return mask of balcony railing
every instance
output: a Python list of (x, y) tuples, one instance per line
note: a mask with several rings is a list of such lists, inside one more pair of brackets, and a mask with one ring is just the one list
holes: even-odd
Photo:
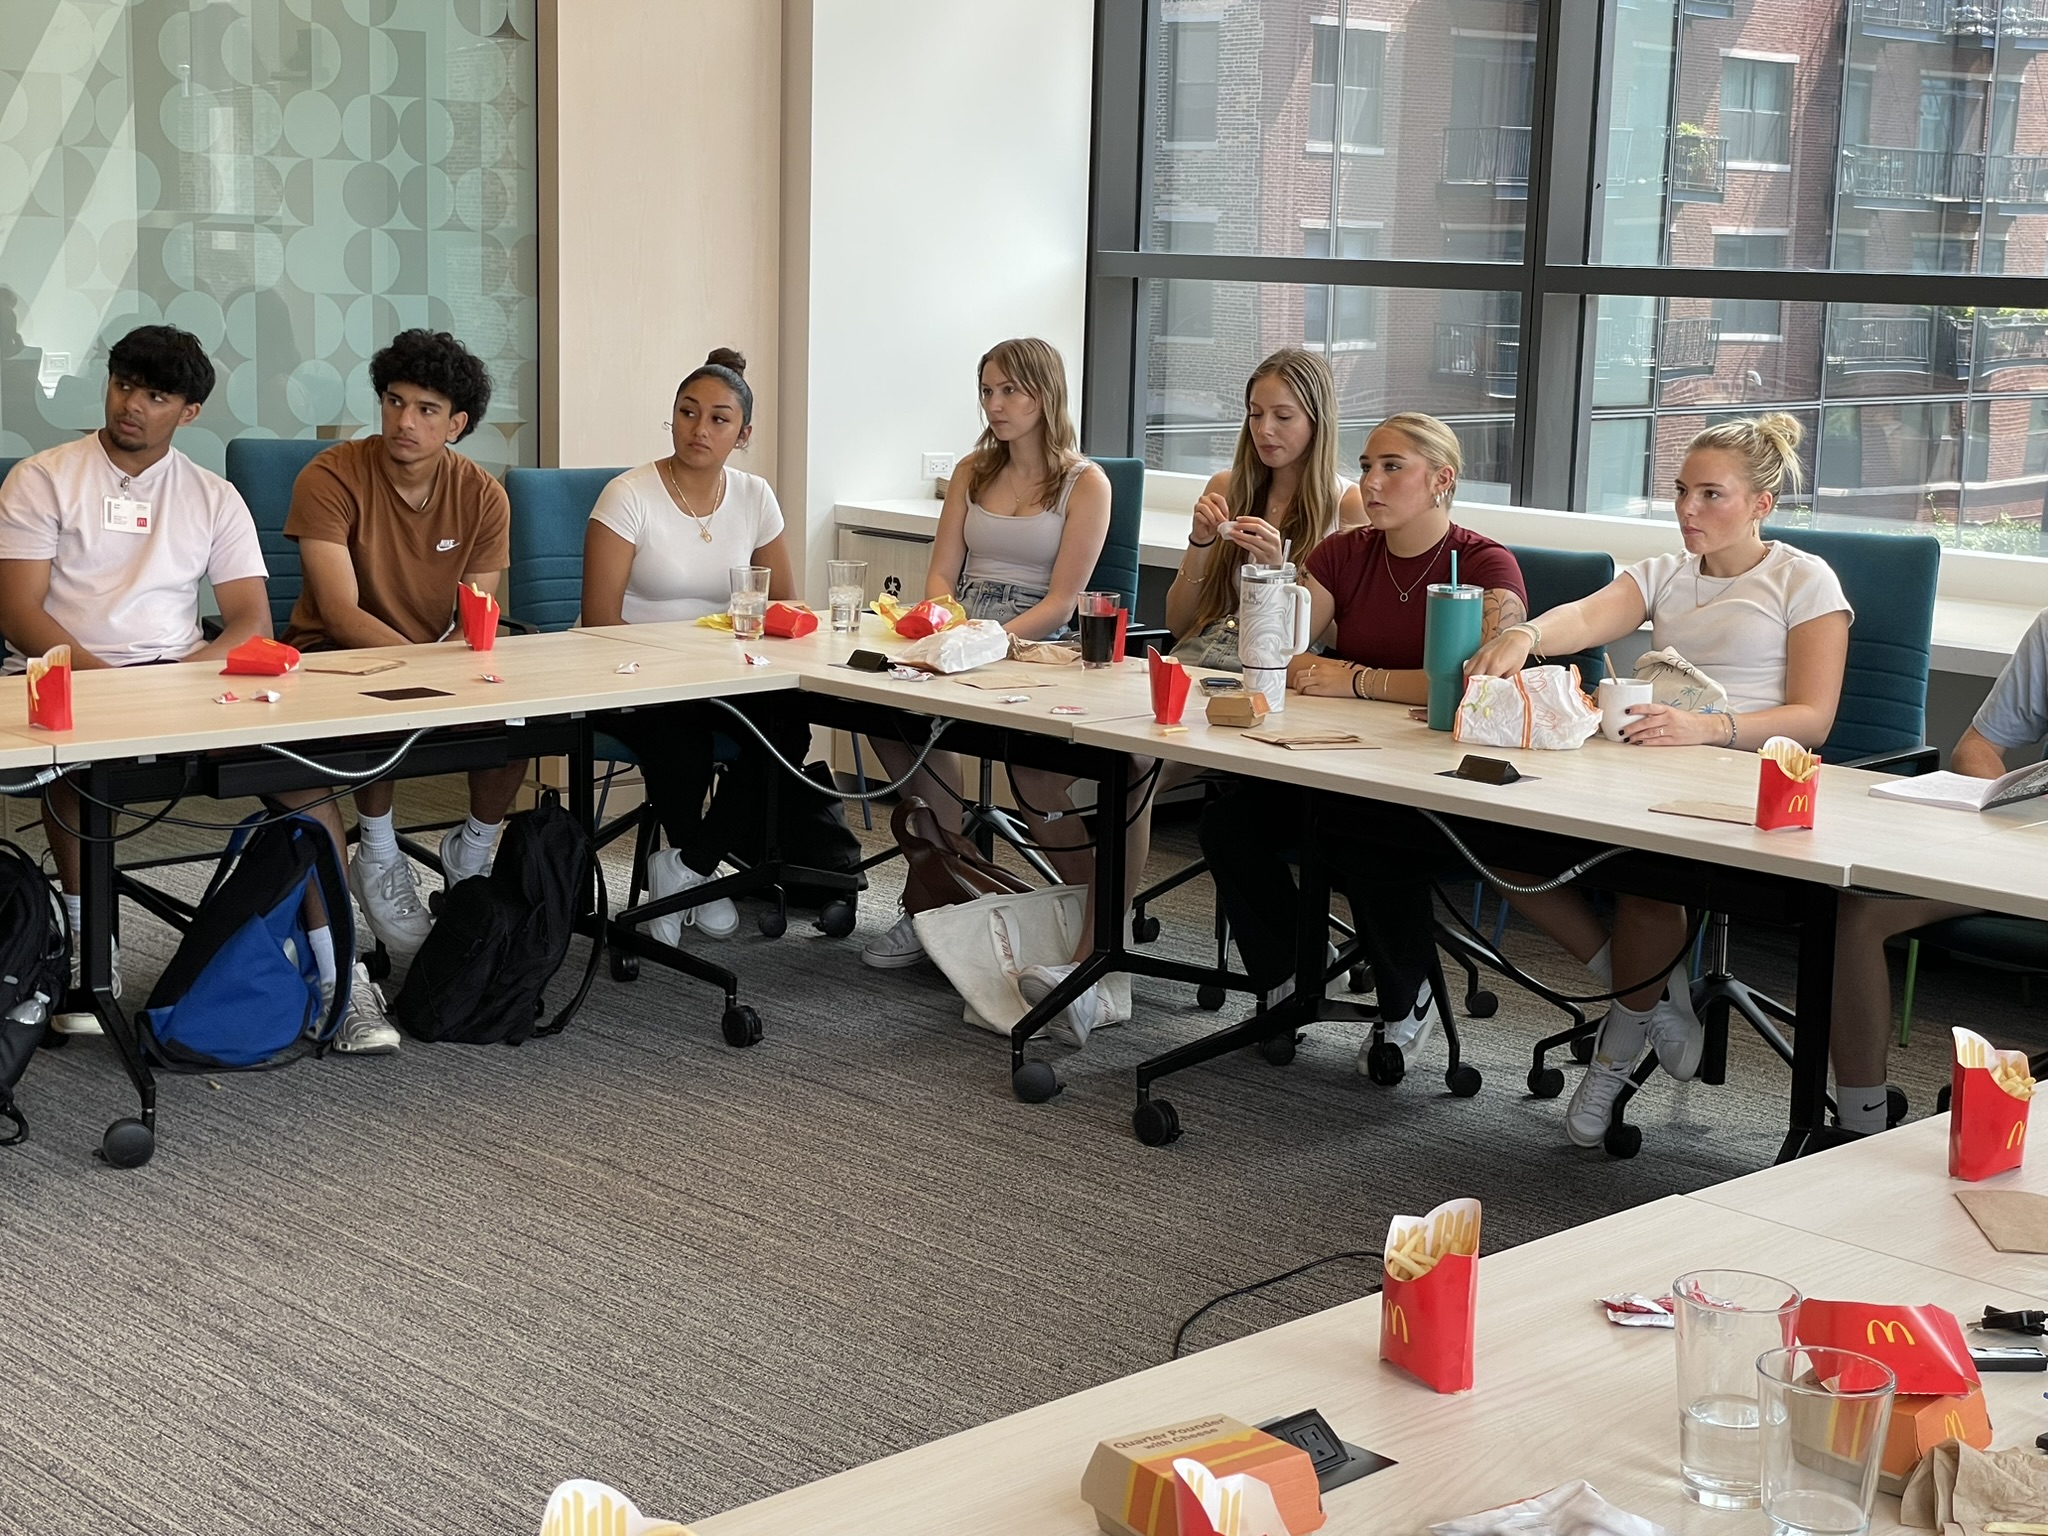
[(1966, 43), (1981, 41), (1988, 45), (1996, 32), (1997, 0), (1861, 0), (1856, 9), (1863, 29), (1874, 35), (1902, 35)]
[(1830, 368), (1843, 372), (1888, 371), (1925, 372), (1931, 364), (1934, 323), (1932, 315), (1904, 316), (1832, 315), (1828, 323), (1825, 357)]
[(1985, 372), (2012, 367), (2048, 363), (2048, 320), (1990, 316), (1983, 320), (1983, 345), (1977, 358), (1978, 366)]
[(1530, 157), (1531, 129), (1525, 125), (1470, 128), (1452, 128), (1445, 130), (1442, 181), (1446, 185), (1492, 186), (1500, 197), (1526, 197)]
[(1490, 398), (1502, 399), (1516, 398), (1519, 366), (1519, 325), (1512, 322), (1439, 322), (1436, 327), (1435, 373), (1442, 376), (1482, 381)]
[(1718, 323), (1711, 315), (1667, 318), (1660, 324), (1653, 315), (1639, 315), (1622, 322), (1603, 323), (1595, 362), (1596, 374), (1604, 378), (1617, 369), (1639, 373), (1654, 365), (1664, 378), (1711, 375), (1717, 367), (1720, 338)]
[(2048, 156), (2003, 154), (1987, 156), (1973, 152), (1862, 145), (1851, 145), (1844, 150), (1844, 186), (1851, 196), (1881, 203), (1981, 202), (2048, 207)]
[(1725, 193), (1727, 140), (1725, 136), (1681, 134), (1674, 137), (1671, 161), (1671, 188), (1673, 199), (1680, 201), (1720, 201)]

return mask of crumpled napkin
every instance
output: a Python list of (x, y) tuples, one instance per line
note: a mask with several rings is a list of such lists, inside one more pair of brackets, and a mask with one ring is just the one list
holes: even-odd
[(1670, 1536), (1663, 1526), (1608, 1504), (1589, 1483), (1582, 1480), (1564, 1484), (1534, 1498), (1430, 1526), (1431, 1536)]
[(1941, 1531), (1947, 1536), (1980, 1536), (1989, 1522), (2048, 1522), (2048, 1458), (2021, 1448), (1985, 1452), (1953, 1439), (1931, 1448), (1911, 1475), (1901, 1499), (1901, 1523), (1909, 1527)]

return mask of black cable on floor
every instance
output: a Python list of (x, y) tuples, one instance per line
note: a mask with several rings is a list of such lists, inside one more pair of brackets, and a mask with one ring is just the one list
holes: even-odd
[(1175, 1334), (1169, 1359), (1179, 1359), (1186, 1333), (1200, 1318), (1222, 1303), (1251, 1294), (1335, 1262), (1347, 1260), (1359, 1260), (1379, 1264), (1383, 1258), (1381, 1252), (1345, 1251), (1319, 1258), (1284, 1272), (1223, 1293), (1203, 1305), (1181, 1323)]

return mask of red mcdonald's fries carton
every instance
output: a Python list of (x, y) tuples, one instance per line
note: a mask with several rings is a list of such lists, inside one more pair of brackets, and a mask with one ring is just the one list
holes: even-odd
[(1100, 1442), (1082, 1479), (1081, 1496), (1096, 1509), (1099, 1528), (1116, 1536), (1301, 1536), (1325, 1523), (1317, 1477), (1307, 1452), (1225, 1415), (1218, 1414)]
[[(1896, 1494), (1926, 1451), (1950, 1438), (1988, 1449), (1993, 1435), (1978, 1375), (1958, 1320), (1948, 1310), (1932, 1305), (1903, 1306), (1808, 1299), (1801, 1305), (1795, 1327), (1801, 1344), (1840, 1349), (1872, 1357), (1891, 1369), (1898, 1383), (1880, 1467), (1880, 1486)], [(1853, 1457), (1861, 1451), (1857, 1439), (1871, 1426), (1847, 1414), (1837, 1426), (1842, 1454)], [(1849, 1382), (1857, 1389), (1868, 1383)]]
[(1786, 737), (1773, 737), (1759, 751), (1759, 784), (1754, 824), (1761, 830), (1806, 829), (1813, 828), (1820, 758)]
[(770, 604), (766, 610), (764, 621), (764, 631), (769, 637), (784, 638), (798, 638), (814, 632), (818, 627), (818, 616), (806, 604), (779, 601)]
[(1950, 1112), (1949, 1175), (1972, 1181), (2022, 1165), (2029, 1109), (2035, 1085), (2025, 1052), (1995, 1049), (1985, 1038), (1967, 1029), (1955, 1028)]
[(1384, 1252), (1380, 1356), (1443, 1394), (1470, 1390), (1474, 1379), (1477, 1262), (1481, 1221), (1480, 1202), (1469, 1198), (1447, 1202), (1423, 1217), (1396, 1216), (1391, 1223)]
[(226, 654), (222, 675), (283, 675), (295, 669), (301, 662), (301, 653), (295, 648), (265, 636), (253, 636)]
[(60, 731), (73, 729), (71, 652), (69, 645), (57, 645), (40, 657), (29, 659), (26, 669), (28, 722), (31, 727)]
[(1164, 657), (1155, 648), (1147, 647), (1147, 656), (1152, 701), (1156, 724), (1173, 725), (1180, 723), (1191, 682), (1185, 667), (1176, 659)]
[(489, 651), (494, 647), (500, 610), (497, 600), (473, 584), (465, 583), (458, 588), (458, 605), (461, 628), (470, 648), (477, 651)]

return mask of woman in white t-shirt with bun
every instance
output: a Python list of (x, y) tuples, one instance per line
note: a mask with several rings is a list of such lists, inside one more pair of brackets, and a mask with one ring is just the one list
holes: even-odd
[[(1713, 425), (1693, 438), (1676, 480), (1675, 510), (1686, 550), (1627, 566), (1603, 591), (1510, 627), (1482, 648), (1467, 667), (1471, 673), (1511, 677), (1534, 656), (1568, 654), (1621, 641), (1649, 621), (1656, 647), (1673, 649), (1727, 691), (1725, 708), (1694, 712), (1656, 703), (1634, 706), (1625, 739), (1641, 747), (1708, 745), (1753, 751), (1777, 735), (1817, 748), (1832, 728), (1843, 682), (1852, 612), (1834, 572), (1823, 560), (1762, 536), (1762, 526), (1783, 490), (1798, 488), (1800, 424), (1790, 415), (1777, 413)], [(1566, 1134), (1580, 1147), (1601, 1144), (1616, 1100), (1646, 1048), (1655, 1047), (1660, 1066), (1682, 1081), (1698, 1071), (1704, 1031), (1692, 1012), (1684, 963), (1662, 972), (1685, 942), (1686, 916), (1681, 906), (1628, 895), (1618, 896), (1611, 936), (1583, 894), (1569, 888), (1514, 903), (1608, 985), (1634, 986), (1617, 1000), (1600, 1029), (1592, 1064), (1566, 1110)]]
[[(780, 505), (765, 479), (727, 464), (751, 437), (753, 398), (740, 352), (720, 347), (682, 381), (673, 404), (671, 455), (621, 474), (602, 490), (585, 531), (581, 623), (586, 627), (695, 619), (728, 607), (732, 566), (762, 566), (770, 570), (770, 599), (793, 599), (795, 591)], [(759, 788), (774, 767), (756, 742), (719, 711), (701, 702), (677, 702), (609, 717), (605, 729), (633, 749), (669, 845), (648, 861), (649, 896), (656, 899), (703, 884), (766, 814)], [(648, 925), (653, 938), (675, 945), (686, 922), (711, 937), (728, 938), (738, 929), (739, 915), (730, 899), (720, 898)], [(801, 761), (808, 745), (808, 727), (767, 697), (742, 705), (791, 761)], [(713, 778), (713, 730), (722, 726), (739, 739), (741, 760), (723, 776), (708, 808), (704, 800)]]

